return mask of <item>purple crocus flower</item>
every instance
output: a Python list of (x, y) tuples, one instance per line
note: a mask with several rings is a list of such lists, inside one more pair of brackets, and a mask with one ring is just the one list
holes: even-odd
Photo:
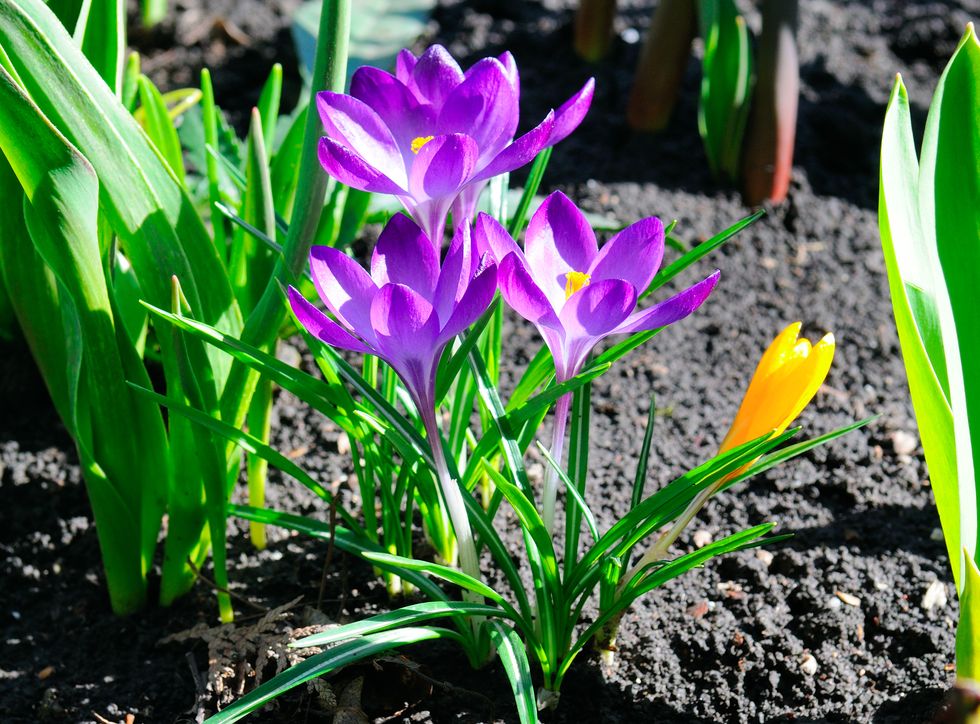
[(491, 251), (499, 263), (498, 282), (503, 297), (519, 314), (535, 324), (550, 349), (555, 362), (557, 379), (562, 382), (578, 374), (595, 345), (609, 335), (633, 333), (667, 326), (689, 315), (703, 303), (718, 282), (719, 271), (668, 299), (643, 310), (635, 309), (640, 295), (646, 290), (659, 268), (664, 253), (664, 227), (656, 217), (645, 218), (620, 231), (599, 250), (595, 234), (583, 213), (561, 192), (553, 192), (542, 204), (530, 219), (523, 252), (498, 222), (481, 213), (474, 228), (474, 238), (480, 248)]
[(388, 363), (403, 381), (416, 406), (425, 427), (433, 455), (442, 496), (456, 536), (461, 566), (470, 576), (481, 577), (466, 510), (459, 484), (450, 478), (435, 413), (435, 384), (438, 361), (447, 343), (473, 323), (487, 309), (496, 292), (496, 266), (477, 256), (468, 224), (459, 225), (444, 260), (440, 265), (440, 251), (414, 222), (402, 213), (392, 217), (379, 237), (372, 256), (370, 274), (343, 252), (325, 245), (312, 248), (310, 255), (312, 278), (318, 294), (336, 321), (317, 309), (290, 285), (287, 298), (298, 321), (312, 334), (329, 345), (343, 349), (376, 355)]
[(467, 224), (459, 227), (442, 265), (437, 248), (411, 219), (402, 214), (394, 215), (383, 230), (373, 252), (370, 274), (341, 250), (325, 246), (313, 247), (310, 254), (311, 277), (322, 301), (337, 321), (322, 313), (291, 286), (287, 294), (298, 321), (320, 340), (334, 347), (375, 355), (386, 361), (401, 377), (421, 414), (434, 406), (435, 377), (438, 360), (446, 344), (469, 326), (487, 309), (496, 291), (496, 267), (480, 263)]
[(356, 189), (396, 195), (434, 243), (440, 246), (448, 212), (455, 202), (454, 216), (459, 222), (472, 219), (480, 192), (490, 178), (526, 165), (542, 150), (561, 141), (579, 125), (591, 104), (594, 85), (592, 78), (555, 112), (550, 112), (538, 126), (515, 140), (519, 117), (519, 78), (515, 62), (509, 51), (496, 58), (482, 58), (464, 73), (445, 48), (435, 44), (418, 57), (404, 49), (398, 57), (395, 76), (374, 67), (362, 66), (353, 75), (349, 95), (330, 92), (318, 93), (317, 105), (326, 133), (319, 146), (319, 160), (329, 175)]
[[(650, 285), (662, 261), (664, 246), (664, 225), (655, 217), (645, 218), (620, 231), (599, 250), (594, 232), (583, 214), (562, 192), (554, 192), (542, 204), (529, 221), (523, 252), (498, 221), (480, 213), (473, 230), (474, 239), (480, 248), (491, 252), (498, 261), (498, 283), (503, 298), (519, 314), (535, 324), (551, 351), (559, 383), (578, 375), (595, 345), (609, 335), (634, 333), (664, 327), (689, 315), (706, 300), (720, 277), (719, 271), (668, 299), (641, 310), (636, 309), (639, 297)], [(567, 393), (556, 402), (552, 457), (560, 464), (570, 397)], [(558, 473), (549, 468), (543, 492), (543, 519), (550, 533), (553, 529)]]

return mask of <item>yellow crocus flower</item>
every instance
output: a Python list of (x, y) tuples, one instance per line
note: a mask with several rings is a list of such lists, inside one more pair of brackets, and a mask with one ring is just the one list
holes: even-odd
[(735, 418), (719, 449), (719, 454), (769, 433), (781, 434), (812, 399), (828, 374), (835, 350), (834, 334), (827, 334), (812, 346), (808, 339), (799, 339), (801, 323), (795, 322), (784, 329), (769, 346), (760, 360)]
[[(734, 421), (720, 447), (719, 454), (769, 433), (777, 435), (783, 432), (812, 399), (828, 374), (835, 348), (834, 336), (829, 333), (813, 346), (808, 340), (798, 338), (802, 323), (796, 322), (785, 328), (768, 347), (758, 364)], [(750, 462), (700, 492), (672, 525), (646, 552), (622, 580), (624, 584), (645, 566), (664, 557), (668, 549), (712, 495), (716, 493), (725, 483), (746, 470), (752, 463)]]

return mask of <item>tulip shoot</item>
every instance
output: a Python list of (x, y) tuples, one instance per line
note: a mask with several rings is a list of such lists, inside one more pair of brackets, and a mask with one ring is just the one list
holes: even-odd
[(884, 118), (880, 174), (879, 224), (893, 307), (918, 426), (960, 603), (960, 621), (956, 646), (957, 676), (965, 682), (978, 680), (980, 601), (977, 594), (978, 487), (976, 473), (980, 459), (980, 342), (980, 326), (975, 313), (975, 271), (980, 262), (977, 245), (965, 241), (980, 238), (980, 112), (980, 44), (971, 23), (943, 73), (930, 106), (921, 152), (917, 157), (913, 138), (908, 95), (898, 76)]
[(697, 32), (697, 4), (689, 0), (660, 0), (653, 13), (647, 35), (641, 50), (627, 107), (627, 122), (635, 130), (653, 132), (663, 130), (670, 120), (688, 64), (692, 42)]
[(597, 62), (607, 55), (613, 35), (613, 24), (617, 7), (617, 0), (580, 0), (575, 16), (574, 25), (574, 47), (577, 54), (585, 60), (591, 62)]
[(748, 205), (757, 205), (767, 200), (778, 204), (786, 198), (791, 178), (795, 139), (799, 91), (799, 61), (796, 37), (798, 21), (798, 0), (764, 0), (762, 5), (763, 23), (758, 52), (757, 75), (752, 100), (752, 106), (745, 132), (741, 169), (743, 196)]

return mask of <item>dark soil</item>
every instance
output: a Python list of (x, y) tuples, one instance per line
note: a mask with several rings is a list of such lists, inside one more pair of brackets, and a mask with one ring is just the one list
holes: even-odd
[[(595, 385), (589, 498), (604, 528), (625, 512), (651, 391), (659, 408), (650, 489), (714, 453), (765, 343), (786, 324), (800, 318), (810, 338), (832, 329), (839, 342), (831, 377), (801, 420), (814, 435), (874, 413), (877, 422), (794, 463), (717, 497), (690, 528), (716, 537), (771, 519), (795, 537), (761, 554), (749, 551), (712, 562), (646, 597), (623, 620), (617, 668), (608, 672), (584, 657), (569, 676), (553, 722), (726, 721), (928, 721), (951, 681), (956, 603), (908, 396), (879, 247), (876, 217), (879, 128), (894, 72), (903, 72), (920, 128), (936, 81), (967, 20), (980, 16), (978, 2), (812, 1), (801, 3), (802, 88), (795, 174), (790, 199), (710, 259), (723, 273), (723, 283), (705, 308), (629, 357)], [(234, 646), (258, 630), (273, 647), (295, 626), (360, 617), (387, 605), (384, 591), (363, 563), (336, 556), (324, 574), (325, 545), (272, 530), (269, 549), (255, 553), (240, 522), (231, 522), (231, 556), (240, 621), (209, 661), (208, 644), (196, 639), (161, 642), (198, 624), (217, 625), (213, 596), (203, 581), (175, 607), (120, 620), (109, 614), (97, 544), (73, 449), (22, 346), (0, 348), (0, 576), (0, 721), (68, 721), (197, 721), (250, 682), (255, 652)], [(711, 181), (696, 130), (697, 63), (692, 60), (674, 120), (665, 134), (649, 137), (628, 133), (622, 118), (639, 45), (625, 41), (647, 25), (650, 2), (623, 1), (610, 60), (590, 68), (570, 53), (571, 1), (448, 0), (437, 10), (428, 41), (442, 42), (466, 62), (510, 48), (521, 66), (525, 127), (595, 74), (597, 98), (583, 127), (556, 150), (545, 185), (563, 189), (585, 207), (627, 221), (652, 214), (679, 219), (678, 235), (690, 243), (709, 236), (747, 213), (734, 192)], [(131, 36), (149, 74), (164, 90), (193, 82), (201, 66), (213, 67), (218, 99), (240, 127), (272, 62), (283, 61), (294, 98), (298, 82), (287, 22), (296, 0), (207, 3), (183, 0), (160, 29)], [(473, 673), (451, 648), (423, 647), (340, 674), (333, 682), (338, 695), (355, 676), (365, 676), (362, 705), (368, 717), (391, 721), (517, 721), (500, 666)], [(335, 427), (284, 393), (276, 404), (274, 441), (319, 478), (345, 491), (346, 474)], [(331, 721), (305, 688), (254, 720), (274, 722)], [(273, 474), (269, 494), (271, 507), (323, 516), (323, 509), (305, 491)], [(512, 320), (506, 348), (522, 361), (540, 344), (527, 327)], [(925, 610), (922, 597), (933, 581), (942, 581), (949, 602)], [(286, 620), (276, 624), (260, 616), (299, 597)], [(207, 681), (227, 665), (223, 696)]]

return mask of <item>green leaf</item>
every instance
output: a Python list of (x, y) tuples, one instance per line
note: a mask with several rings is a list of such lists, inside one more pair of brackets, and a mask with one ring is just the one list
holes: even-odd
[(487, 625), (490, 637), (497, 650), (498, 655), (511, 684), (520, 719), (523, 724), (537, 724), (538, 720), (535, 693), (526, 651), (526, 646), (515, 629), (497, 621), (490, 621)]
[(384, 553), (366, 551), (361, 554), (364, 559), (376, 564), (385, 564), (393, 570), (404, 570), (421, 572), (439, 578), (491, 600), (507, 609), (516, 617), (516, 613), (505, 600), (495, 591), (487, 585), (455, 568), (437, 563), (425, 561)]
[(267, 148), (271, 151), (276, 137), (276, 127), (279, 114), (282, 86), (282, 65), (276, 62), (272, 68), (269, 76), (261, 92), (257, 106), (258, 113), (261, 119), (262, 133)]
[(127, 258), (117, 251), (115, 258), (111, 289), (118, 312), (119, 319), (128, 334), (138, 356), (142, 358), (144, 350), (148, 326), (148, 315), (146, 310), (139, 301), (143, 296), (138, 279)]
[(980, 573), (975, 562), (966, 550), (964, 551), (965, 573), (963, 588), (959, 601), (960, 607), (960, 615), (956, 635), (956, 673), (958, 677), (973, 681), (980, 681)]
[(648, 534), (679, 515), (700, 490), (704, 489), (768, 451), (774, 449), (795, 435), (799, 430), (789, 430), (778, 436), (764, 435), (717, 456), (682, 475), (644, 500), (618, 521), (589, 549), (573, 573), (567, 576), (565, 583), (566, 598), (574, 599), (598, 577), (600, 570), (597, 565), (608, 552), (618, 559)]
[(139, 78), (138, 87), (145, 131), (181, 184), (185, 183), (186, 174), (183, 162), (183, 156), (177, 132), (162, 96), (150, 80), (144, 75)]
[[(931, 104), (922, 147), (919, 180), (919, 207), (924, 243), (936, 247), (947, 294), (939, 299), (938, 308), (949, 381), (950, 405), (952, 411), (959, 499), (959, 545), (975, 559), (978, 554), (978, 472), (980, 468), (980, 318), (976, 313), (976, 272), (980, 264), (980, 180), (980, 42), (970, 24), (941, 78)], [(965, 564), (956, 558), (953, 567), (962, 570)]]
[[(233, 442), (247, 453), (260, 457), (284, 473), (292, 477), (324, 500), (333, 503), (334, 497), (331, 493), (294, 462), (259, 438), (223, 422), (204, 412), (181, 402), (166, 397), (146, 388), (130, 383), (137, 392), (193, 422), (210, 430), (224, 438)], [(339, 506), (336, 512), (350, 529), (356, 530), (360, 527), (352, 516)]]
[(317, 409), (326, 403), (326, 409), (331, 410), (341, 404), (341, 399), (331, 387), (320, 380), (299, 371), (275, 357), (201, 322), (171, 313), (147, 304), (147, 309), (152, 313), (233, 357), (237, 360), (267, 376), (281, 386), (299, 397)]
[[(244, 519), (281, 527), (324, 540), (333, 541), (340, 550), (362, 557), (366, 551), (385, 555), (384, 549), (361, 533), (338, 526), (331, 527), (329, 523), (318, 520), (267, 509), (259, 509), (248, 506), (229, 504), (227, 508), (229, 515), (235, 515)], [(444, 601), (449, 600), (448, 594), (427, 576), (407, 568), (400, 568), (381, 560), (377, 566), (392, 571), (413, 585), (431, 599)]]
[(121, 96), (123, 67), (125, 60), (126, 41), (125, 34), (125, 2), (121, 0), (87, 0), (81, 4), (81, 11), (75, 25), (74, 39), (81, 46), (82, 51), (114, 93)]
[(624, 592), (613, 606), (602, 611), (599, 616), (580, 636), (574, 644), (570, 646), (558, 672), (559, 679), (564, 676), (576, 656), (588, 642), (594, 636), (610, 621), (631, 605), (640, 596), (695, 567), (701, 566), (708, 560), (719, 555), (759, 545), (758, 539), (774, 528), (775, 523), (766, 523), (738, 533), (665, 563), (660, 563), (640, 574)]
[(536, 156), (531, 168), (528, 179), (508, 229), (509, 233), (516, 238), (524, 228), (532, 201), (541, 183), (551, 157), (552, 147), (549, 146)]
[(319, 676), (369, 657), (407, 645), (423, 641), (444, 638), (458, 640), (458, 634), (447, 630), (431, 628), (406, 627), (390, 631), (386, 631), (361, 637), (338, 645), (324, 652), (311, 657), (270, 679), (230, 706), (206, 720), (206, 724), (229, 724), (237, 721), (289, 690)]
[[(40, 258), (58, 280), (59, 302), (65, 309), (65, 329), (34, 330), (36, 334), (54, 335), (65, 343), (68, 370), (66, 413), (78, 448), (98, 530), (114, 610), (124, 613), (139, 609), (145, 598), (145, 573), (150, 567), (169, 480), (169, 463), (163, 421), (156, 406), (134, 398), (125, 383), (127, 369), (136, 358), (126, 334), (117, 334), (115, 315), (102, 263), (98, 227), (98, 179), (85, 158), (55, 129), (4, 70), (0, 71), (0, 147), (24, 190), (23, 219)], [(119, 344), (130, 345), (129, 355)], [(131, 434), (118, 435), (123, 428)]]
[(500, 616), (504, 613), (499, 607), (456, 601), (431, 601), (406, 606), (345, 625), (332, 627), (323, 632), (304, 637), (288, 644), (290, 648), (321, 647), (341, 641), (384, 631), (418, 624), (436, 618), (462, 616), (469, 616), (486, 618)]
[(919, 171), (913, 139), (908, 97), (901, 79), (897, 77), (886, 112), (882, 139), (879, 202), (879, 226), (892, 304), (920, 435), (925, 453), (952, 569), (958, 586), (960, 578), (960, 521), (953, 419), (947, 395), (947, 365), (938, 318), (938, 308), (942, 287), (935, 247), (927, 242), (918, 216)]
[[(588, 478), (589, 441), (592, 389), (590, 382), (575, 392), (571, 409), (571, 425), (569, 437), (568, 469), (571, 478), (566, 484), (577, 505), (566, 507), (565, 540), (565, 568), (566, 572), (576, 565), (578, 560), (581, 519), (584, 515), (594, 542), (599, 537), (592, 513), (584, 499)], [(565, 478), (558, 464), (557, 469), (560, 477)]]
[(155, 26), (167, 16), (168, 0), (140, 0), (142, 24), (146, 28), (151, 28)]
[(660, 270), (650, 285), (640, 297), (645, 297), (671, 280), (683, 271), (724, 244), (745, 228), (753, 224), (760, 218), (765, 215), (765, 211), (761, 209), (740, 220), (728, 228), (709, 239), (699, 244), (666, 267)]
[[(202, 105), (201, 112), (203, 128), (200, 140), (204, 143), (201, 149), (201, 157), (191, 161), (198, 164), (198, 171), (205, 170), (208, 186), (208, 197), (210, 205), (210, 218), (214, 233), (214, 243), (218, 256), (223, 260), (227, 260), (227, 233), (224, 221), (217, 209), (222, 200), (221, 183), (218, 160), (211, 154), (206, 152), (206, 146), (219, 148), (219, 116), (215, 101), (210, 71), (202, 68), (201, 75)], [(194, 152), (189, 147), (189, 155), (194, 159)]]
[(292, 216), (303, 144), (306, 121), (307, 107), (303, 107), (295, 114), (287, 131), (273, 157), (270, 174), (274, 197), (274, 206), (287, 220)]
[(716, 175), (724, 174), (730, 179), (736, 179), (743, 135), (748, 113), (753, 69), (753, 60), (749, 31), (733, 0), (699, 0), (701, 34), (704, 39), (703, 71), (698, 116), (699, 129), (712, 172)]
[[(263, 131), (263, 120), (258, 109), (253, 109), (251, 119), (246, 156), (246, 184), (242, 206), (242, 217), (245, 222), (261, 231), (268, 239), (275, 239), (276, 223), (268, 157)], [(241, 309), (247, 314), (256, 307), (267, 285), (271, 280), (277, 255), (264, 244), (241, 228), (235, 228), (232, 238), (231, 254), (228, 266), (230, 279)]]
[(63, 315), (68, 311), (59, 300), (60, 292), (57, 279), (38, 253), (28, 233), (23, 213), (23, 191), (5, 156), (0, 151), (0, 197), (6, 200), (11, 210), (0, 224), (0, 270), (4, 277), (4, 284), (23, 333), (59, 416), (72, 436), (76, 434), (69, 405), (68, 362), (65, 341), (61, 334)]
[[(136, 272), (148, 301), (163, 308), (170, 304), (170, 276), (177, 275), (195, 315), (208, 323), (237, 334), (242, 322), (223, 268), (203, 224), (185, 192), (125, 107), (105, 84), (41, 0), (20, 0), (0, 5), (0, 42), (28, 93), (41, 110), (92, 165), (100, 181), (100, 204)], [(228, 360), (215, 369), (217, 380), (224, 379)], [(163, 340), (163, 352), (166, 359), (169, 343)]]
[(561, 481), (565, 486), (570, 499), (574, 505), (567, 506), (566, 515), (570, 515), (572, 508), (584, 519), (594, 542), (599, 539), (598, 528), (593, 514), (581, 493), (569, 478), (567, 474), (556, 461), (545, 446), (538, 442), (538, 447), (547, 462), (557, 473)]

